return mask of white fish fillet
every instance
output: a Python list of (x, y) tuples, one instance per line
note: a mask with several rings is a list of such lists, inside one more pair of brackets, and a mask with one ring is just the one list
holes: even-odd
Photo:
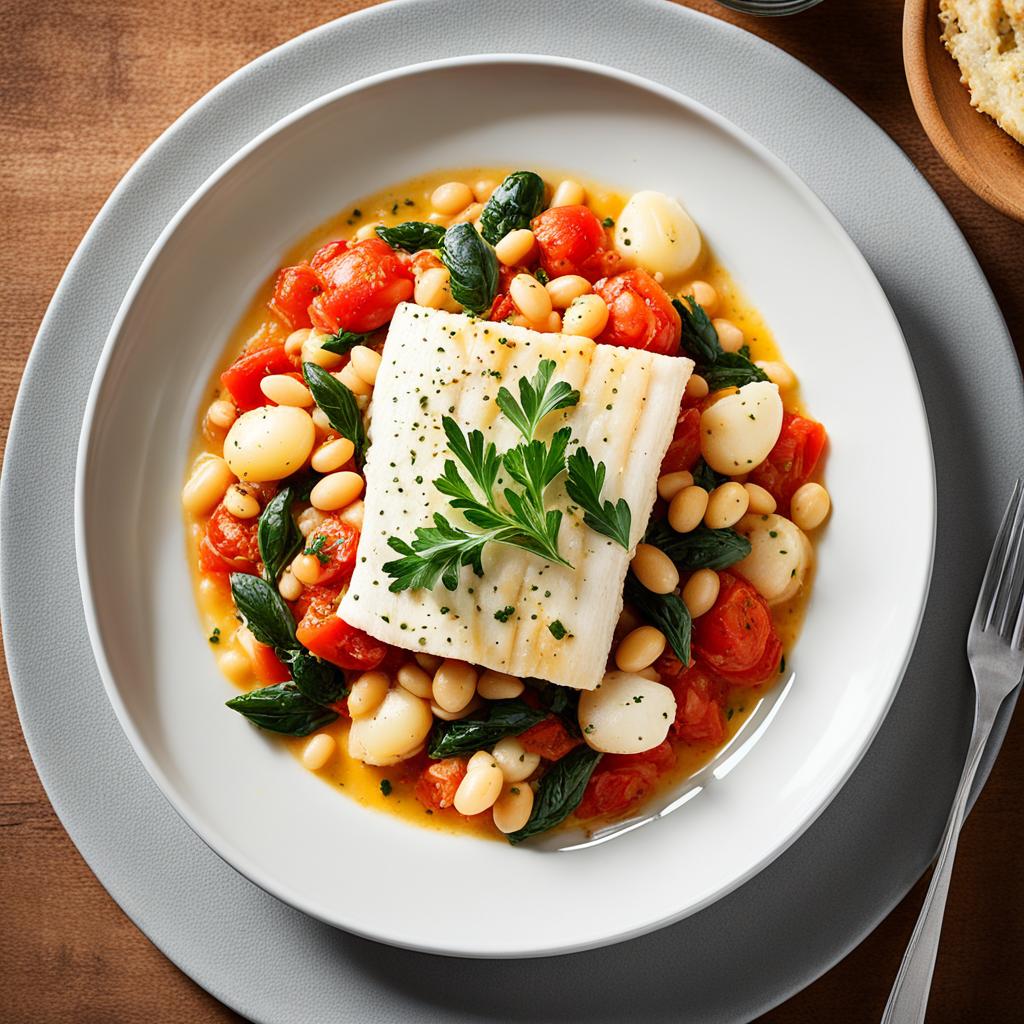
[[(582, 393), (578, 406), (548, 415), (538, 434), (545, 440), (561, 426), (570, 425), (573, 435), (608, 472), (601, 500), (625, 498), (632, 511), (631, 545), (643, 536), (654, 501), (660, 463), (672, 437), (683, 390), (694, 365), (690, 360), (594, 343), (586, 338), (548, 334), (403, 303), (392, 320), (374, 390), (366, 478), (364, 526), (352, 581), (337, 613), (379, 640), (413, 651), (455, 658), (522, 677), (533, 677), (581, 689), (593, 689), (603, 675), (622, 601), (622, 588), (631, 553), (588, 527), (565, 493), (563, 476), (547, 488), (546, 506), (564, 509), (558, 548), (574, 569), (549, 564), (539, 556), (494, 543), (484, 548), (482, 578), (464, 567), (458, 588), (393, 592), (382, 565), (399, 557), (386, 543), (392, 535), (411, 542), (417, 527), (431, 525), (435, 511), (460, 526), (466, 523), (433, 485), (450, 455), (440, 421), (450, 414), (466, 431), (479, 428), (501, 453), (522, 439), (495, 403), (496, 392), (504, 384), (518, 399), (518, 379), (533, 376), (544, 357), (557, 363), (552, 381), (565, 380)], [(556, 640), (548, 627), (557, 620), (571, 634)], [(512, 607), (506, 622), (494, 616)]]

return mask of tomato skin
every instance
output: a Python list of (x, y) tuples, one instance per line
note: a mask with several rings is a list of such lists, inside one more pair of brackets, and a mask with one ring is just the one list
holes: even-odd
[(361, 630), (347, 623), (335, 613), (340, 587), (315, 586), (306, 590), (295, 608), (302, 615), (295, 632), (298, 641), (314, 655), (345, 670), (354, 671), (366, 671), (378, 668), (390, 650), (387, 645), (371, 637)]
[(661, 475), (673, 472), (692, 470), (701, 455), (700, 436), (700, 410), (691, 407), (680, 411), (673, 437), (665, 454), (660, 471)]
[(678, 670), (675, 674), (662, 680), (671, 688), (676, 699), (677, 711), (670, 733), (673, 738), (688, 744), (708, 744), (712, 746), (719, 746), (725, 740), (725, 720), (722, 706), (724, 698), (723, 685), (718, 682), (697, 662), (685, 670), (677, 662)]
[(464, 758), (453, 757), (430, 763), (421, 773), (414, 787), (415, 796), (424, 807), (437, 811), (444, 810), (453, 806), (456, 790), (467, 773), (467, 762)]
[(224, 573), (239, 572), (258, 576), (262, 570), (257, 539), (257, 518), (244, 520), (236, 518), (220, 503), (211, 515), (199, 547), (199, 566), (201, 571), (207, 573)]
[(312, 326), (308, 310), (313, 300), (322, 290), (322, 284), (315, 270), (308, 264), (299, 264), (294, 266), (286, 267), (279, 272), (275, 285), (273, 297), (268, 305), (271, 311), (293, 331)]
[(348, 249), (349, 245), (348, 241), (344, 240), (336, 240), (327, 243), (320, 247), (313, 256), (310, 261), (311, 268), (315, 271), (320, 271), (324, 266), (343, 253)]
[[(325, 538), (318, 555), (320, 562), (319, 575), (317, 581), (317, 586), (338, 585), (347, 581), (353, 572), (360, 533), (355, 527), (341, 520), (337, 514), (328, 514), (316, 529), (312, 531), (306, 539), (305, 548), (313, 546), (321, 536)], [(325, 556), (328, 561), (321, 561)]]
[(580, 819), (622, 815), (629, 807), (645, 798), (660, 775), (672, 769), (676, 763), (676, 755), (671, 743), (666, 740), (650, 750), (630, 755), (604, 755), (588, 783), (582, 800), (575, 814)]
[(220, 377), (222, 385), (231, 395), (240, 413), (266, 405), (268, 401), (260, 389), (260, 383), (264, 377), (273, 374), (287, 374), (294, 371), (294, 365), (281, 343), (275, 342), (256, 348), (251, 348), (241, 355)]
[(681, 320), (664, 289), (644, 270), (634, 269), (598, 280), (593, 290), (604, 299), (609, 309), (608, 324), (596, 340), (600, 343), (648, 350), (667, 355), (677, 355), (681, 336)]
[(290, 671), (279, 659), (272, 648), (263, 644), (255, 642), (251, 653), (254, 675), (259, 682), (266, 685), (289, 681), (291, 677)]
[(788, 515), (790, 502), (795, 491), (810, 479), (818, 463), (827, 441), (827, 435), (823, 425), (813, 420), (785, 411), (779, 438), (764, 462), (751, 472), (749, 479), (768, 490), (776, 500), (780, 514)]
[(774, 627), (767, 603), (745, 579), (727, 572), (719, 572), (720, 590), (714, 607), (694, 622), (692, 644), (695, 657), (723, 680), (735, 685), (753, 685), (764, 681), (777, 673), (782, 653), (782, 646)]
[(331, 334), (343, 329), (359, 333), (369, 332), (389, 322), (398, 304), (411, 298), (414, 290), (414, 276), (406, 261), (379, 238), (370, 238), (349, 245), (345, 251), (320, 268), (324, 291), (314, 298), (309, 310), (312, 324), (320, 330)]
[(517, 737), (519, 741), (527, 752), (536, 754), (550, 761), (556, 761), (581, 744), (582, 740), (571, 735), (559, 717), (552, 714)]
[(550, 278), (578, 274), (593, 282), (597, 277), (588, 275), (587, 271), (592, 275), (597, 271), (599, 276), (603, 263), (587, 262), (604, 248), (606, 240), (603, 226), (595, 214), (587, 206), (578, 205), (552, 208), (544, 211), (534, 218), (531, 225), (540, 254), (541, 265)]

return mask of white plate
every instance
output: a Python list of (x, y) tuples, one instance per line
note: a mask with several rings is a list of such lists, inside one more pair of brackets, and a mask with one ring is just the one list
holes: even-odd
[[(256, 139), (205, 184), (158, 240), (124, 302), (97, 371), (80, 452), (76, 520), (86, 614), (101, 673), (122, 724), (153, 777), (182, 816), (223, 857), (264, 888), (306, 912), (364, 935), (418, 949), (472, 956), (531, 956), (587, 948), (642, 933), (708, 905), (770, 862), (815, 819), (854, 768), (885, 715), (913, 644), (929, 579), (934, 525), (934, 489), (930, 444), (917, 382), (895, 320), (872, 274), (840, 226), (798, 179), (753, 141), (708, 111), (660, 87), (623, 73), (553, 58), (486, 57), (419, 66), (357, 83), (305, 108)], [(294, 240), (362, 194), (433, 168), (477, 163), (572, 167), (624, 188), (655, 187), (680, 196), (753, 303), (760, 308), (802, 380), (812, 412), (827, 424), (832, 442), (828, 479), (836, 510), (820, 550), (815, 597), (792, 666), (797, 678), (773, 704), (769, 722), (743, 736), (678, 811), (612, 842), (556, 855), (436, 834), (360, 808), (303, 771), (286, 752), (221, 706), (233, 689), (219, 677), (194, 611), (178, 499), (193, 418), (226, 335), (254, 292)], [(501, 929), (461, 892), (486, 893), (496, 879), (513, 879), (531, 898), (504, 902)], [(884, 364), (889, 394), (900, 396), (883, 417), (866, 415), (863, 401)], [(388, 142), (377, 159), (354, 158), (352, 141), (378, 138), (383, 124)], [(891, 530), (892, 508), (914, 508), (914, 531)], [(560, 907), (538, 935), (536, 907)], [(425, 118), (422, 111), (458, 110), (457, 119)]]

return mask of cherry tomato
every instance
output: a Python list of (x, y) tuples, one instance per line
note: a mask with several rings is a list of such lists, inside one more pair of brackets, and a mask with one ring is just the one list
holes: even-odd
[(540, 254), (540, 261), (543, 268), (551, 278), (572, 274), (578, 274), (593, 282), (597, 277), (588, 275), (585, 270), (599, 275), (603, 264), (588, 261), (605, 248), (605, 233), (600, 221), (592, 211), (584, 205), (551, 208), (543, 212), (533, 219), (531, 225)]
[(517, 737), (519, 741), (527, 752), (536, 754), (550, 761), (557, 761), (583, 741), (570, 734), (560, 718), (552, 714)]
[(660, 474), (691, 470), (700, 457), (700, 412), (697, 408), (680, 409), (673, 437), (666, 452), (660, 470)]
[(675, 752), (669, 742), (664, 742), (651, 750), (631, 755), (605, 755), (589, 781), (582, 800), (576, 812), (577, 817), (619, 816), (648, 795), (658, 776), (674, 767), (676, 762)]
[(240, 519), (231, 514), (221, 502), (213, 512), (207, 524), (206, 531), (199, 547), (199, 567), (202, 572), (215, 573), (239, 572), (257, 576), (262, 569), (257, 539), (257, 519)]
[(259, 682), (266, 685), (289, 681), (291, 677), (290, 671), (279, 659), (272, 648), (258, 642), (253, 645), (252, 655), (253, 673)]
[(366, 671), (377, 668), (384, 660), (389, 650), (388, 645), (371, 637), (361, 630), (347, 623), (337, 615), (336, 611), (340, 588), (323, 586), (315, 586), (306, 590), (295, 606), (301, 617), (296, 630), (297, 640), (313, 654), (345, 670)]
[(609, 309), (609, 318), (605, 329), (596, 340), (601, 343), (648, 350), (667, 355), (677, 355), (681, 334), (681, 321), (666, 292), (645, 270), (634, 269), (597, 281), (593, 290), (604, 299)]
[(269, 304), (271, 311), (293, 331), (311, 326), (309, 307), (314, 298), (322, 292), (322, 284), (315, 270), (309, 264), (301, 264), (283, 268), (279, 273), (275, 284), (274, 295)]
[(751, 472), (749, 480), (768, 490), (776, 500), (780, 514), (787, 515), (791, 499), (796, 490), (810, 479), (821, 456), (827, 440), (827, 435), (822, 423), (785, 411), (780, 435), (774, 447), (765, 460)]
[(320, 563), (320, 569), (316, 585), (321, 586), (331, 584), (336, 585), (347, 582), (353, 571), (360, 533), (355, 527), (343, 521), (335, 514), (328, 514), (323, 520), (306, 538), (305, 549), (313, 548)]
[(295, 366), (281, 344), (276, 342), (251, 348), (241, 355), (220, 377), (221, 382), (231, 395), (238, 409), (243, 412), (268, 404), (259, 384), (266, 375), (291, 373)]
[(359, 333), (371, 331), (389, 322), (398, 304), (411, 298), (414, 290), (414, 278), (406, 260), (379, 238), (372, 238), (354, 243), (320, 269), (325, 291), (313, 300), (310, 309), (311, 322), (320, 330), (330, 333), (343, 329)]
[(467, 772), (467, 762), (464, 758), (453, 757), (430, 763), (421, 773), (415, 785), (415, 796), (423, 806), (432, 810), (443, 810), (453, 806), (455, 794), (459, 785)]
[(676, 699), (676, 716), (670, 731), (673, 738), (689, 744), (707, 744), (718, 747), (725, 738), (725, 722), (722, 706), (724, 697), (723, 685), (715, 680), (698, 662), (686, 669), (682, 669), (670, 677), (663, 676), (663, 682), (671, 688)]
[(347, 250), (350, 244), (345, 240), (336, 240), (327, 243), (319, 248), (310, 260), (310, 266), (315, 271), (319, 271), (327, 264)]
[(693, 623), (693, 650), (696, 658), (707, 665), (715, 674), (727, 682), (738, 685), (750, 685), (762, 682), (778, 672), (782, 651), (781, 643), (775, 630), (768, 606), (750, 583), (728, 572), (721, 572), (719, 595), (714, 606)]

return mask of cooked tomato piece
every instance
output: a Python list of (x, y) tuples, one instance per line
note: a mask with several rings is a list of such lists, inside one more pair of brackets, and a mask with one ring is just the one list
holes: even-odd
[(497, 322), (503, 321), (518, 312), (517, 308), (511, 298), (507, 293), (499, 292), (496, 295), (487, 319)]
[(260, 682), (266, 685), (287, 681), (291, 679), (291, 675), (288, 669), (279, 659), (272, 648), (255, 641), (250, 652), (255, 677)]
[(780, 514), (788, 515), (790, 501), (796, 490), (810, 479), (823, 452), (827, 439), (825, 428), (819, 422), (785, 411), (780, 435), (774, 447), (765, 460), (751, 472), (749, 480), (768, 490), (776, 500)]
[(634, 754), (607, 754), (603, 756), (598, 769), (605, 770), (627, 768), (632, 768), (642, 764), (653, 766), (659, 775), (675, 767), (676, 761), (676, 754), (670, 742), (666, 740), (660, 744), (646, 751)]
[(306, 538), (305, 550), (313, 549), (320, 563), (320, 569), (317, 584), (321, 586), (331, 584), (336, 585), (347, 582), (353, 571), (360, 533), (355, 527), (345, 522), (337, 514), (327, 514), (319, 525)]
[(314, 298), (322, 291), (322, 284), (315, 270), (309, 264), (301, 264), (283, 268), (279, 273), (275, 284), (274, 295), (268, 306), (272, 312), (292, 330), (311, 327), (309, 307)]
[(220, 377), (221, 382), (231, 395), (238, 409), (243, 412), (269, 404), (260, 387), (260, 383), (267, 375), (291, 373), (296, 368), (281, 343), (276, 342), (251, 348), (241, 355)]
[(556, 761), (580, 744), (582, 740), (571, 735), (559, 717), (553, 714), (518, 736), (519, 741), (527, 752), (534, 753), (550, 761)]
[(721, 572), (719, 595), (714, 606), (693, 623), (693, 650), (697, 659), (703, 662), (721, 679), (737, 685), (750, 685), (762, 682), (778, 672), (782, 651), (781, 643), (775, 630), (767, 604), (750, 583), (740, 577), (727, 572)]
[(620, 253), (613, 249), (600, 249), (582, 261), (579, 269), (580, 275), (592, 283), (604, 278), (613, 276), (627, 269), (626, 262)]
[(258, 576), (262, 569), (257, 539), (257, 518), (241, 519), (234, 517), (221, 502), (213, 512), (207, 524), (205, 533), (199, 547), (199, 566), (201, 571), (211, 573), (222, 573), (239, 572)]
[(321, 267), (320, 272), (325, 290), (313, 300), (310, 309), (311, 322), (320, 330), (330, 333), (343, 329), (359, 333), (371, 331), (389, 322), (398, 304), (411, 298), (414, 290), (414, 278), (406, 260), (379, 238), (370, 238), (352, 244), (342, 253)]
[(303, 611), (296, 630), (297, 640), (313, 654), (346, 670), (365, 671), (377, 668), (388, 653), (388, 646), (341, 619), (336, 613), (340, 587), (315, 586), (304, 591), (302, 602), (296, 602), (296, 610)]
[(413, 271), (415, 276), (424, 273), (426, 270), (440, 268), (444, 265), (433, 250), (425, 249), (419, 251), (411, 256), (409, 260), (409, 264)]
[(673, 738), (688, 743), (699, 743), (717, 746), (725, 739), (725, 720), (722, 707), (724, 698), (723, 687), (700, 664), (696, 663), (668, 678), (663, 676), (663, 682), (670, 686), (676, 699), (676, 716), (670, 731)]
[(540, 254), (541, 266), (551, 278), (577, 273), (591, 281), (598, 280), (583, 271), (600, 274), (603, 264), (591, 261), (593, 257), (606, 247), (605, 232), (598, 217), (584, 205), (551, 208), (543, 212), (533, 219), (531, 225)]
[(327, 243), (319, 248), (310, 260), (310, 265), (314, 271), (318, 271), (334, 259), (339, 256), (348, 249), (349, 243), (345, 240), (336, 240)]
[(641, 763), (636, 765), (602, 770), (601, 763), (589, 780), (582, 799), (575, 813), (578, 818), (584, 819), (599, 817), (621, 816), (632, 806), (641, 801), (649, 794), (658, 776), (657, 768), (651, 763)]
[(674, 433), (661, 465), (660, 474), (691, 470), (701, 455), (700, 436), (700, 410), (691, 407), (680, 411)]
[(414, 790), (416, 797), (423, 806), (432, 810), (443, 810), (453, 806), (456, 790), (467, 772), (467, 762), (464, 758), (452, 757), (430, 763), (421, 773), (415, 785)]
[(648, 350), (667, 355), (677, 355), (681, 336), (681, 321), (666, 292), (646, 271), (635, 269), (598, 280), (593, 290), (604, 299), (609, 309), (608, 324), (596, 340), (600, 343)]

